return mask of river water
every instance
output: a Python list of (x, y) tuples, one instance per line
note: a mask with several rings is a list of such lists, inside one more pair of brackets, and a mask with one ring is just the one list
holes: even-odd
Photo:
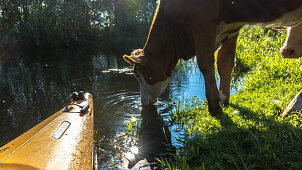
[[(173, 152), (179, 143), (178, 142), (182, 132), (180, 125), (171, 122), (170, 112), (175, 108), (175, 102), (194, 97), (205, 100), (204, 82), (202, 76), (194, 63), (191, 65), (190, 69), (175, 69), (169, 86), (161, 96), (155, 106), (146, 108), (141, 107), (138, 83), (135, 78), (131, 73), (131, 69), (127, 63), (122, 60), (122, 55), (113, 55), (91, 54), (86, 51), (81, 53), (65, 52), (58, 52), (55, 54), (40, 53), (28, 54), (17, 54), (2, 58), (0, 68), (0, 147), (25, 132), (51, 115), (66, 105), (69, 95), (74, 91), (79, 91), (81, 90), (92, 93), (94, 100), (95, 122), (95, 132), (96, 150), (98, 153), (98, 166), (100, 169), (107, 168), (115, 169), (116, 168), (122, 169), (128, 166), (138, 168), (145, 165), (147, 169), (151, 167), (146, 164), (167, 151)], [(130, 125), (133, 125), (132, 130), (128, 130)]]

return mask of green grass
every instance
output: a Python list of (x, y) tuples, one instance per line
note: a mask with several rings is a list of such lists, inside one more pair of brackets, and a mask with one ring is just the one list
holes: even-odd
[(276, 31), (254, 27), (246, 27), (241, 31), (237, 46), (236, 57), (236, 66), (233, 74), (236, 76), (244, 76), (243, 89), (237, 94), (231, 97), (229, 106), (223, 108), (224, 114), (218, 118), (210, 116), (206, 108), (207, 103), (196, 99), (189, 100), (178, 103), (176, 111), (172, 113), (174, 120), (184, 125), (187, 130), (187, 136), (182, 148), (179, 149), (176, 160), (170, 162), (166, 161), (161, 162), (166, 169), (302, 169), (302, 114), (292, 114), (282, 119), (280, 115), (287, 105), (302, 87), (302, 59), (283, 59), (280, 55), (279, 50), (287, 36), (285, 32)]

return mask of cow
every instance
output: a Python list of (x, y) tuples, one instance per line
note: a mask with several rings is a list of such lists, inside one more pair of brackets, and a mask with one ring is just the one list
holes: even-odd
[[(246, 24), (268, 27), (279, 26), (294, 26), (302, 20), (302, 1), (298, 0), (267, 0), (161, 0), (158, 5), (155, 14), (144, 49), (137, 50), (129, 56), (124, 54), (123, 58), (134, 67), (134, 74), (140, 84), (141, 101), (143, 105), (147, 105), (154, 104), (158, 98), (168, 85), (173, 70), (180, 59), (187, 60), (196, 56), (198, 66), (203, 75), (205, 81), (206, 95), (208, 103), (208, 109), (211, 115), (215, 116), (222, 113), (222, 108), (220, 103), (227, 103), (229, 96), (229, 83), (222, 83), (218, 90), (216, 83), (214, 65), (214, 52), (222, 45), (228, 46), (228, 43), (237, 38), (239, 30)], [(228, 54), (224, 54), (223, 48), (218, 51), (220, 54), (217, 59), (217, 63), (218, 71), (221, 81), (229, 82), (229, 76), (232, 70), (234, 59), (227, 56), (233, 56), (232, 51)]]
[(288, 27), (287, 30), (287, 37), (285, 42), (283, 46), (280, 51), (283, 58), (298, 58), (302, 56), (302, 22), (292, 27)]

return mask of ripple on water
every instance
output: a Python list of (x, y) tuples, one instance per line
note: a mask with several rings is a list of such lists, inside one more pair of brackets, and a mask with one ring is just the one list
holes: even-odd
[(110, 94), (104, 98), (104, 108), (113, 114), (119, 117), (121, 117), (124, 119), (120, 122), (129, 122), (132, 116), (133, 117), (137, 117), (137, 119), (140, 115), (141, 105), (139, 92), (134, 91), (131, 89), (127, 89), (129, 90), (121, 90), (117, 92)]

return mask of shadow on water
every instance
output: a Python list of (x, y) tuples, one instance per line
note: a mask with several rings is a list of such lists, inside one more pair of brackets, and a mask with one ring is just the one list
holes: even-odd
[(168, 120), (164, 120), (169, 116), (165, 115), (168, 108), (163, 109), (161, 104), (156, 106), (152, 105), (152, 106), (143, 107), (138, 110), (139, 114), (137, 115), (133, 114), (129, 121), (126, 122), (127, 127), (116, 133), (112, 141), (108, 141), (108, 139), (104, 138), (100, 140), (101, 142), (97, 143), (99, 152), (98, 151), (99, 159), (99, 169), (156, 169), (160, 168), (160, 163), (157, 159), (173, 159), (172, 153), (176, 152), (175, 142), (172, 142), (172, 134), (176, 139), (180, 134), (175, 134), (180, 132), (173, 131), (173, 127), (178, 125), (171, 125)]
[(138, 141), (138, 153), (134, 155), (134, 158), (129, 160), (128, 168), (132, 168), (140, 161), (145, 159), (149, 163), (151, 168), (154, 169), (160, 167), (159, 164), (158, 159), (166, 159), (171, 157), (171, 153), (175, 153), (175, 149), (172, 145), (171, 137), (171, 133), (168, 127), (165, 123), (163, 119), (158, 113), (156, 107), (152, 105), (153, 106), (144, 107), (142, 108), (141, 115), (142, 120), (141, 121), (140, 133)]

